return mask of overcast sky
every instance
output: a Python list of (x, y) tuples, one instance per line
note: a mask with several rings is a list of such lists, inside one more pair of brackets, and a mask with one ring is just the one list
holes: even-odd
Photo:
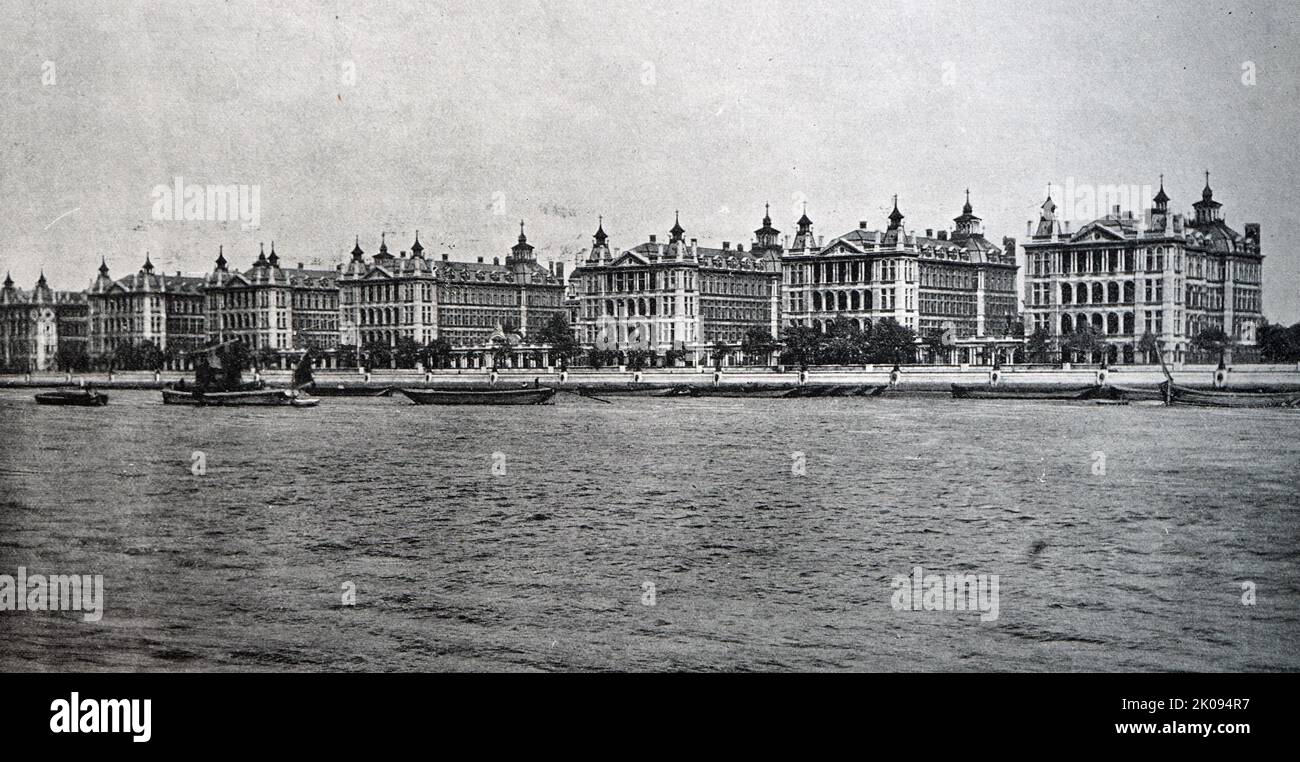
[[(1300, 112), (1300, 2), (775, 2), (443, 2), (439, 3), (179, 2), (27, 3), (4, 0), (0, 44), (1, 266), (29, 288), (42, 266), (56, 288), (83, 288), (104, 254), (116, 278), (138, 269), (146, 253), (163, 269), (208, 272), (220, 243), (234, 266), (248, 267), (264, 240), (287, 261), (327, 266), (346, 259), (356, 234), (369, 254), (387, 230), (393, 252), (408, 248), (415, 229), (428, 249), (461, 258), (505, 256), (523, 218), (542, 259), (565, 257), (588, 244), (599, 214), (615, 245), (630, 246), (668, 230), (678, 209), (689, 239), (749, 242), (769, 200), (775, 225), (790, 234), (804, 200), (818, 232), (831, 239), (865, 220), (882, 229), (895, 193), (910, 229), (945, 228), (960, 211), (965, 187), (991, 238), (1022, 237), (1049, 184), (1155, 186), (1162, 172), (1174, 208), (1190, 214), (1207, 168), (1229, 224), (1262, 223), (1268, 318), (1289, 323), (1300, 320), (1300, 256), (1288, 233), (1299, 228), (1297, 134)], [(189, 183), (259, 185), (260, 229), (244, 230), (239, 222), (153, 220), (154, 188), (180, 175)]]

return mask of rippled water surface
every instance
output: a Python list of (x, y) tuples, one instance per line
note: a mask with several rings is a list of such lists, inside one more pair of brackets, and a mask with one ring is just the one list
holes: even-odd
[[(108, 409), (38, 408), (28, 392), (0, 391), (0, 572), (103, 574), (106, 613), (96, 625), (73, 613), (0, 611), (0, 668), (11, 670), (1294, 670), (1300, 667), (1299, 411), (1227, 411), (935, 399), (675, 400), (622, 399), (606, 405), (561, 394), (550, 407), (418, 408), (400, 399), (327, 399), (316, 410), (194, 409), (161, 406), (157, 392), (114, 392)], [(890, 580), (917, 565), (941, 574), (962, 571), (1000, 575), (999, 618), (986, 623), (970, 612), (894, 611)], [(191, 474), (193, 452), (206, 453), (207, 474)], [(1242, 605), (1243, 582), (1255, 583), (1256, 606)], [(807, 475), (792, 474), (793, 453), (804, 453)], [(344, 583), (355, 584), (356, 605), (342, 605)]]

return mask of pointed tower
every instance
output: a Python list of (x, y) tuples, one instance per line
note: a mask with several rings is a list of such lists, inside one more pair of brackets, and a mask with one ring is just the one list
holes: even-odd
[(517, 242), (511, 249), (511, 254), (507, 257), (506, 264), (509, 266), (517, 266), (535, 262), (535, 258), (534, 247), (527, 242), (525, 231), (525, 223), (521, 219), (520, 226), (520, 233)]
[(381, 232), (381, 244), (377, 253), (374, 258), (377, 262), (394, 258), (392, 254), (388, 251), (386, 244), (386, 233)]
[(610, 257), (610, 252), (608, 244), (608, 236), (603, 229), (603, 216), (598, 218), (598, 228), (593, 237), (593, 245), (589, 257), (589, 261), (608, 261)]
[(797, 232), (790, 248), (795, 251), (802, 251), (806, 248), (814, 251), (817, 247), (813, 231), (813, 222), (808, 216), (806, 212), (806, 202), (803, 208), (803, 214), (797, 222)]
[(755, 241), (752, 248), (760, 256), (766, 255), (779, 256), (782, 250), (780, 242), (780, 231), (772, 226), (770, 215), (770, 205), (765, 203), (765, 214), (762, 220), (762, 226), (755, 230)]
[(411, 255), (415, 258), (423, 258), (423, 252), (424, 248), (420, 242), (418, 236), (418, 229), (415, 233), (415, 238), (411, 248)]
[(271, 243), (271, 252), (267, 259), (269, 266), (273, 268), (279, 268), (279, 258), (275, 251), (274, 240)]
[(905, 217), (898, 209), (897, 195), (893, 196), (893, 209), (889, 216), (889, 223), (888, 230), (893, 231), (902, 229), (902, 223)]
[(148, 251), (146, 254), (146, 259), (143, 265), (140, 271), (146, 275), (152, 275), (155, 269), (151, 262), (151, 260)]
[(363, 258), (364, 252), (359, 245), (359, 236), (357, 236), (354, 248), (351, 252), (352, 260), (357, 262), (361, 262)]
[(105, 258), (101, 255), (101, 264), (98, 269), (98, 273), (96, 278), (91, 287), (91, 291), (97, 293), (103, 293), (111, 286), (112, 280), (109, 274), (109, 267), (107, 266)]
[(1058, 222), (1055, 214), (1056, 206), (1050, 195), (1050, 185), (1045, 202), (1041, 206), (1039, 223), (1032, 237), (1036, 239), (1053, 237), (1059, 230)]
[(1209, 183), (1209, 172), (1208, 169), (1205, 173), (1205, 186), (1202, 192), (1202, 200), (1193, 204), (1195, 212), (1195, 224), (1199, 226), (1214, 224), (1222, 220), (1221, 210), (1222, 204), (1213, 200), (1213, 193)]
[(53, 294), (48, 284), (42, 268), (39, 275), (32, 297), (33, 302), (42, 303), (49, 303), (53, 302)]
[(1166, 230), (1168, 227), (1168, 203), (1170, 199), (1167, 195), (1163, 186), (1163, 174), (1161, 174), (1159, 191), (1153, 199), (1153, 206), (1150, 211), (1150, 220), (1148, 226), (1149, 229), (1155, 231)]
[(965, 202), (962, 209), (962, 214), (954, 219), (955, 225), (953, 239), (966, 239), (983, 237), (982, 222), (981, 218), (973, 214), (973, 208), (970, 202), (969, 188), (967, 189)]
[(7, 271), (3, 286), (0, 290), (0, 304), (10, 304), (16, 302), (17, 295), (11, 275)]
[(675, 212), (675, 224), (670, 230), (670, 237), (669, 244), (680, 244), (684, 242), (683, 236), (686, 231), (680, 224), (679, 212)]
[(215, 261), (215, 272), (228, 272), (228, 263), (224, 256), (223, 245), (219, 245), (219, 253), (217, 258)]

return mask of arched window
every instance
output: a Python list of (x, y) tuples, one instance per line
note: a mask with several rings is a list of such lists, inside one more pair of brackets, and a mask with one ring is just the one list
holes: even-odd
[(822, 310), (822, 302), (821, 293), (814, 291), (812, 294), (812, 306), (813, 310), (818, 311)]
[(1095, 304), (1101, 304), (1105, 303), (1104, 290), (1102, 283), (1094, 283), (1092, 286), (1092, 297), (1091, 302)]
[(1107, 286), (1107, 299), (1108, 303), (1118, 303), (1120, 300), (1120, 288), (1118, 283), (1114, 282), (1110, 282)]
[(860, 309), (860, 295), (858, 291), (852, 291), (850, 294), (850, 301), (851, 309), (856, 311)]
[(1088, 299), (1088, 292), (1086, 284), (1077, 284), (1076, 291), (1076, 303), (1081, 304), (1087, 303)]
[(848, 306), (847, 294), (844, 292), (839, 292), (838, 297), (838, 309), (842, 311), (847, 310)]
[(1107, 334), (1118, 334), (1120, 330), (1119, 316), (1114, 313), (1107, 314)]
[(1073, 301), (1073, 287), (1067, 283), (1063, 283), (1061, 286), (1061, 300), (1062, 304), (1071, 304)]

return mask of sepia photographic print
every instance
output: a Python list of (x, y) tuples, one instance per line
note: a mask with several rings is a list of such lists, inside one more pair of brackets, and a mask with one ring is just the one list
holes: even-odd
[[(1046, 673), (1042, 695), (1071, 696), (1094, 674), (1211, 678), (1300, 671), (1300, 439), (1300, 260), (1287, 240), (1300, 226), (1300, 6), (1286, 0), (1148, 1), (555, 0), (94, 2), (2, 0), (0, 53), (0, 673), (34, 719), (21, 728), (54, 745), (75, 734), (154, 744), (181, 727), (132, 675), (184, 690), (216, 672), (271, 690), (334, 690), (341, 682), (292, 683), (295, 674), (567, 672), (961, 673), (950, 690), (1003, 673)], [(1123, 691), (1105, 682), (1092, 735), (1257, 735), (1269, 704), (1250, 682)]]

